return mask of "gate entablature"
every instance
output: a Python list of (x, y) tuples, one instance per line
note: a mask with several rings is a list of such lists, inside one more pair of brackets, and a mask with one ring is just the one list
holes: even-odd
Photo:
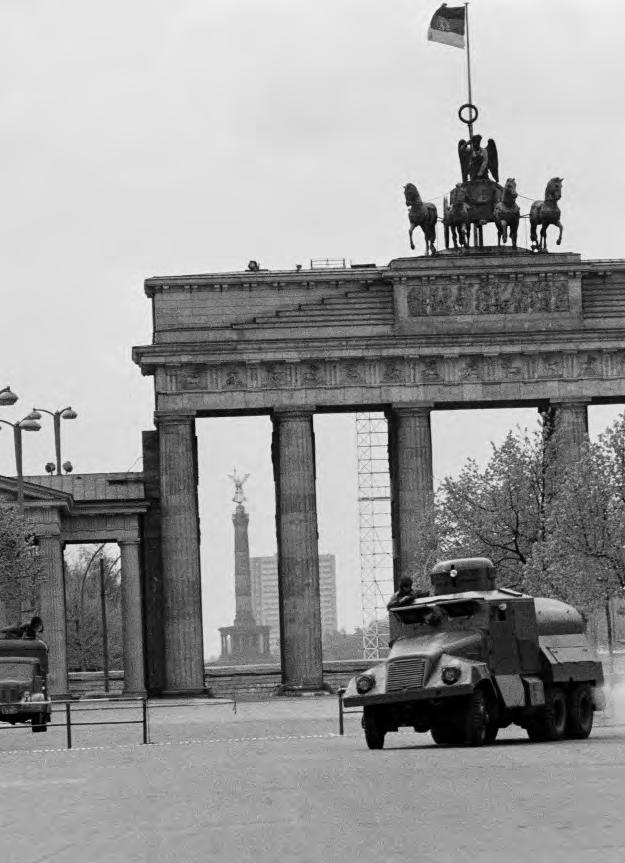
[(276, 406), (313, 406), (319, 410), (351, 409), (422, 400), (438, 407), (541, 403), (574, 396), (596, 401), (615, 400), (625, 392), (625, 261), (585, 262), (576, 254), (533, 255), (523, 251), (488, 249), (478, 253), (444, 253), (434, 257), (398, 259), (384, 267), (355, 270), (233, 274), (148, 280), (145, 288), (153, 303), (155, 328), (153, 345), (135, 348), (132, 355), (145, 374), (154, 374), (157, 416), (186, 412), (196, 415), (269, 412)]

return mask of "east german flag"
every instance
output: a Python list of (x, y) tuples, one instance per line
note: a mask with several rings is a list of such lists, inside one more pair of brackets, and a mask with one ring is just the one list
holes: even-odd
[(449, 7), (444, 3), (434, 14), (431, 21), (428, 32), (428, 40), (439, 42), (460, 48), (465, 48), (465, 7)]

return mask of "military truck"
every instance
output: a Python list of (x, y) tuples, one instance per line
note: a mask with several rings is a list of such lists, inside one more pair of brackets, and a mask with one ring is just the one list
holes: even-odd
[(488, 558), (469, 558), (437, 563), (431, 572), (432, 593), (390, 609), (391, 651), (386, 659), (351, 680), (344, 694), (345, 707), (363, 707), (362, 725), (369, 749), (382, 749), (386, 734), (407, 726), (421, 733), (429, 731), (437, 744), (477, 746), (495, 741), (499, 729), (515, 724), (525, 729), (531, 741), (550, 741), (587, 738), (592, 728), (594, 711), (605, 708), (602, 665), (586, 637), (583, 618), (574, 608), (556, 599), (536, 598), (495, 585), (495, 568)]
[(38, 639), (0, 638), (0, 721), (12, 724), (30, 722), (33, 732), (45, 732), (51, 717), (51, 704), (47, 691), (48, 649), (45, 643)]

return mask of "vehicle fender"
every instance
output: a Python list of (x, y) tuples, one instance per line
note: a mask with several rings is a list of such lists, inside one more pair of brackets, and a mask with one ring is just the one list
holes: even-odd
[(526, 704), (526, 693), (521, 676), (517, 674), (506, 674), (502, 675), (495, 675), (495, 681), (497, 689), (506, 708), (524, 707)]
[(350, 679), (343, 696), (344, 698), (355, 697), (361, 698), (364, 696), (356, 690), (356, 682), (357, 678), (364, 674), (372, 676), (375, 681), (375, 685), (364, 697), (371, 694), (377, 695), (385, 692), (386, 688), (386, 664), (382, 664), (369, 668)]

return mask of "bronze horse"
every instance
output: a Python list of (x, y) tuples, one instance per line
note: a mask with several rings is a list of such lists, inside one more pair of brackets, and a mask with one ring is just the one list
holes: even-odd
[(497, 228), (498, 236), (498, 245), (507, 243), (509, 228), (511, 241), (513, 249), (517, 247), (517, 237), (520, 214), (520, 210), (516, 202), (517, 195), (515, 178), (508, 178), (504, 186), (501, 200), (496, 203), (494, 207), (494, 220)]
[[(563, 179), (555, 177), (549, 180), (546, 188), (544, 201), (534, 201), (530, 210), (530, 235), (533, 251), (547, 251), (546, 238), (548, 225), (554, 225), (560, 229), (556, 244), (560, 246), (563, 230), (560, 220), (561, 213), (557, 203), (561, 197)], [(537, 237), (537, 225), (541, 225), (540, 241)]]
[(426, 255), (436, 255), (437, 251), (435, 247), (436, 239), (436, 225), (438, 216), (435, 204), (422, 202), (416, 186), (409, 182), (404, 188), (405, 200), (409, 210), (409, 219), (410, 225), (409, 234), (410, 246), (414, 251), (413, 232), (416, 227), (421, 227), (425, 238)]
[(463, 184), (458, 183), (450, 194), (449, 205), (445, 197), (444, 202), (444, 216), (443, 220), (445, 232), (445, 239), (446, 247), (449, 248), (449, 234), (451, 233), (454, 248), (469, 246), (470, 230), (470, 217), (469, 208), (466, 203), (466, 192)]

